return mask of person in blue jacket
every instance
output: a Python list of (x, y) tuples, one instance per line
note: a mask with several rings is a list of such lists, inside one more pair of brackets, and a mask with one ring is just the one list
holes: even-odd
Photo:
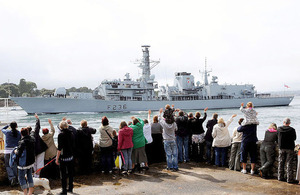
[[(34, 190), (34, 186), (32, 174), (32, 169), (34, 165), (35, 161), (35, 139), (34, 137), (29, 135), (29, 130), (26, 128), (22, 128), (21, 131), (22, 138), (19, 142), (17, 149), (15, 150), (17, 166), (18, 168), (18, 175), (19, 183), (24, 193), (24, 194), (28, 194), (30, 195), (32, 194)], [(25, 177), (26, 174), (26, 179)]]
[[(14, 121), (10, 123), (10, 125), (5, 126), (1, 131), (5, 136), (6, 140), (5, 141), (5, 148), (4, 153), (5, 165), (8, 176), (11, 186), (14, 186), (18, 184), (17, 179), (17, 166), (15, 165), (12, 166), (14, 167), (10, 167), (9, 164), (10, 155), (14, 148), (18, 146), (18, 143), (21, 138), (21, 134), (20, 133), (17, 129), (17, 123)], [(8, 129), (9, 126), (12, 129)]]

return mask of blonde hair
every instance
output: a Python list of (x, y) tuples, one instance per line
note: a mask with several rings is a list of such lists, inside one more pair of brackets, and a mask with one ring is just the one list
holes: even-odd
[(165, 109), (170, 109), (170, 105), (168, 103), (165, 107)]
[(269, 129), (273, 129), (277, 130), (277, 126), (276, 123), (271, 123), (269, 127)]
[(225, 123), (223, 118), (221, 116), (218, 120), (218, 124), (223, 124), (225, 127)]
[(251, 107), (252, 108), (253, 107), (253, 103), (252, 102), (248, 102), (246, 105), (249, 109)]
[(87, 121), (86, 120), (82, 120), (80, 123), (81, 127), (87, 127)]
[(68, 123), (65, 121), (61, 121), (59, 124), (60, 129), (63, 129), (61, 130), (66, 129), (68, 128)]

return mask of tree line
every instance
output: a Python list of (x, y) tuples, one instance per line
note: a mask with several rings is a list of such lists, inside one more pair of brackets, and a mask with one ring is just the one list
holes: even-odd
[[(41, 89), (37, 89), (37, 84), (34, 82), (30, 81), (26, 81), (26, 80), (22, 78), (19, 83), (20, 84), (8, 83), (4, 83), (0, 85), (0, 98), (6, 98), (10, 96), (15, 97), (34, 97), (39, 96), (52, 95), (55, 91), (55, 89), (47, 89), (43, 88)], [(70, 92), (78, 92), (91, 93), (93, 90), (87, 87), (82, 87), (78, 88), (74, 87), (70, 87), (72, 88), (66, 89), (67, 93), (68, 96)]]

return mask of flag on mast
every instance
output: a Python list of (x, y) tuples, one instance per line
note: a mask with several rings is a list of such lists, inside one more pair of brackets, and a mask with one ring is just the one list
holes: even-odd
[(284, 84), (284, 87), (289, 88), (290, 88), (288, 85)]

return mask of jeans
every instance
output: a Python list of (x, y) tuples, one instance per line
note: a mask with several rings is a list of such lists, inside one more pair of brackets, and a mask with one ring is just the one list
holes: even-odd
[(275, 146), (273, 145), (261, 145), (260, 150), (261, 166), (260, 170), (262, 171), (262, 175), (265, 177), (271, 176), (270, 172), (273, 166), (275, 159)]
[(183, 160), (188, 161), (189, 161), (189, 136), (183, 136), (185, 137), (177, 136), (176, 136), (178, 148), (178, 160), (179, 162), (183, 162)]
[(230, 158), (229, 163), (229, 169), (232, 170), (240, 171), (241, 168), (240, 163), (240, 154), (241, 142), (234, 142), (236, 143), (232, 143)]
[(132, 169), (132, 159), (131, 161), (132, 148), (128, 148), (130, 149), (121, 149), (122, 155), (123, 153), (124, 161), (126, 162), (123, 162), (123, 166), (122, 167), (124, 171), (126, 171), (130, 169)]
[(177, 145), (175, 140), (170, 141), (166, 140), (164, 140), (164, 147), (166, 155), (167, 161), (167, 165), (169, 169), (178, 169), (178, 156)]
[(278, 168), (278, 180), (283, 180), (284, 178), (284, 168), (286, 162), (287, 170), (287, 182), (292, 182), (293, 180), (293, 170), (292, 163), (294, 155), (295, 154), (293, 150), (285, 149), (280, 149), (279, 151), (279, 155), (278, 159), (279, 163)]
[(74, 165), (73, 160), (71, 161), (60, 161), (60, 167), (61, 177), (62, 191), (63, 193), (67, 193), (67, 178), (69, 178), (69, 188), (68, 190), (72, 191), (73, 189), (73, 181), (74, 169)]
[[(227, 153), (228, 147), (215, 147), (215, 165), (219, 166), (222, 165), (220, 166), (224, 166), (226, 165)], [(221, 163), (220, 160), (220, 156), (221, 158)]]
[[(19, 176), (18, 174), (19, 183), (21, 187), (22, 190), (29, 188), (35, 187), (34, 186), (32, 175), (32, 168), (28, 168), (30, 169), (26, 169), (22, 170), (23, 169), (18, 169), (18, 172)], [(25, 173), (27, 176), (27, 181), (26, 181), (25, 177)]]
[(10, 181), (15, 178), (17, 178), (17, 166), (15, 162), (13, 167), (12, 169), (9, 165), (10, 154), (5, 154), (4, 157), (6, 170), (7, 172), (9, 181)]

